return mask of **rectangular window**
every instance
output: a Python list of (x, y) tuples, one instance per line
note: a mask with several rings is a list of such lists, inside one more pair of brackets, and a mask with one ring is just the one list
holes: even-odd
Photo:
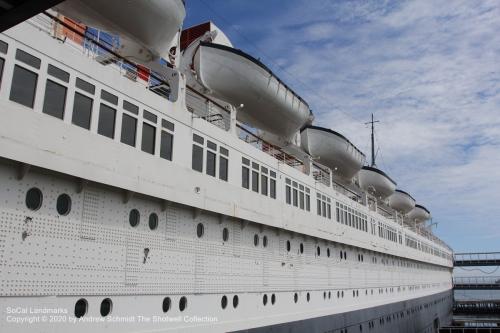
[(76, 125), (86, 129), (90, 129), (91, 116), (93, 103), (92, 99), (77, 92), (75, 94), (73, 110), (72, 117), (72, 123)]
[(252, 189), (253, 191), (258, 193), (259, 191), (259, 173), (256, 171), (252, 171)]
[(340, 211), (338, 206), (336, 209), (336, 218), (337, 222), (340, 222)]
[(310, 211), (310, 195), (308, 194), (306, 194), (306, 211)]
[(208, 140), (207, 141), (207, 147), (212, 150), (216, 151), (217, 149), (217, 145), (215, 143)]
[(143, 121), (142, 134), (142, 140), (141, 147), (142, 151), (155, 155), (156, 128), (155, 127), (144, 122)]
[(248, 189), (249, 189), (249, 169), (245, 167), (242, 167), (242, 187)]
[(8, 50), (8, 44), (5, 42), (0, 40), (0, 53), (6, 54)]
[(33, 108), (34, 103), (37, 84), (38, 75), (35, 73), (17, 65), (15, 65), (13, 76), (11, 84), (10, 100), (28, 107)]
[(326, 217), (326, 203), (324, 202), (322, 202), (322, 216), (325, 217)]
[(37, 69), (40, 69), (41, 61), (40, 59), (20, 49), (16, 49), (16, 60), (18, 60), (24, 63)]
[(331, 205), (329, 204), (327, 204), (327, 215), (328, 219), (331, 219)]
[(293, 206), (298, 207), (298, 190), (294, 188), (292, 194), (293, 192)]
[(242, 164), (249, 166), (250, 166), (250, 160), (246, 159), (247, 158), (242, 157)]
[(118, 97), (115, 95), (108, 92), (104, 90), (101, 90), (101, 99), (110, 103), (113, 104), (117, 105), (118, 103)]
[(287, 204), (291, 204), (291, 188), (288, 184), (286, 187), (286, 202)]
[(175, 127), (174, 123), (171, 122), (164, 119), (162, 119), (162, 127), (173, 132), (175, 128)]
[(131, 146), (135, 148), (136, 142), (137, 120), (137, 119), (127, 114), (123, 113), (122, 117), (121, 138), (121, 142)]
[(52, 76), (59, 79), (60, 80), (68, 83), (69, 81), (70, 75), (69, 73), (50, 64), (49, 63), (47, 73)]
[(302, 190), (299, 194), (299, 207), (302, 209), (304, 209), (305, 205), (304, 191), (303, 193)]
[(193, 144), (192, 159), (192, 169), (201, 172), (203, 171), (203, 148), (197, 145)]
[(225, 155), (223, 156), (228, 156), (229, 151), (228, 150), (228, 149), (221, 147), (220, 148), (220, 154)]
[(44, 101), (42, 112), (60, 119), (63, 119), (64, 115), (67, 88), (66, 87), (56, 83), (51, 80), (47, 80)]
[(204, 144), (204, 138), (196, 134), (193, 134), (193, 141), (198, 143), (202, 145)]
[(163, 131), (161, 133), (160, 155), (160, 157), (170, 161), (172, 161), (173, 149), (173, 135), (170, 133)]
[(219, 179), (226, 181), (228, 181), (228, 159), (222, 156), (219, 156)]
[(317, 215), (321, 216), (321, 200), (319, 199), (317, 199)]
[(206, 173), (211, 176), (215, 177), (216, 173), (216, 154), (212, 152), (207, 150), (206, 167)]
[(95, 86), (77, 77), (76, 80), (76, 87), (80, 89), (93, 95), (95, 94)]
[(270, 179), (270, 197), (274, 199), (276, 199), (276, 180), (272, 179)]
[(114, 139), (116, 110), (104, 104), (100, 104), (100, 109), (98, 123), (98, 134)]
[(125, 100), (123, 100), (123, 109), (136, 115), (138, 115), (139, 109), (139, 107)]
[(264, 175), (261, 175), (261, 194), (266, 195), (267, 197), (268, 193), (268, 177)]
[(144, 110), (143, 113), (143, 118), (152, 122), (156, 124), (157, 122), (157, 116), (148, 111)]
[(4, 63), (5, 62), (3, 58), (0, 58), (0, 89), (1, 87), (3, 73)]

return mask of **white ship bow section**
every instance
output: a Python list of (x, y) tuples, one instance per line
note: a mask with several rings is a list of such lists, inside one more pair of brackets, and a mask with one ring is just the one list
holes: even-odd
[(346, 138), (340, 134), (329, 129), (313, 126), (307, 126), (301, 132), (301, 147), (308, 153), (319, 163), (328, 167), (333, 171), (333, 175), (345, 181), (350, 181), (361, 168), (365, 160), (364, 154), (358, 149)]
[(210, 95), (229, 103), (238, 109), (237, 119), (251, 126), (265, 131), (287, 140), (293, 137), (303, 126), (312, 121), (312, 115), (306, 102), (297, 95), (278, 78), (264, 65), (259, 61), (239, 50), (223, 45), (213, 43), (201, 42), (195, 54), (193, 64), (199, 81), (208, 91)]

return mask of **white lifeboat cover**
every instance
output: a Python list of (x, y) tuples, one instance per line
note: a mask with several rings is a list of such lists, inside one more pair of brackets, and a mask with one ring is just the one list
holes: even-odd
[(197, 81), (205, 88), (207, 93), (238, 108), (237, 116), (238, 120), (251, 126), (289, 140), (305, 125), (312, 122), (312, 114), (307, 103), (282, 82), (274, 73), (258, 60), (240, 50), (224, 45), (206, 42), (200, 42), (198, 49), (195, 54), (193, 61), (193, 66), (197, 76)]
[(389, 203), (390, 207), (396, 210), (405, 214), (409, 212), (414, 208), (416, 203), (414, 198), (409, 194), (401, 190), (397, 189), (396, 190), (389, 198)]
[(391, 178), (382, 171), (374, 167), (364, 166), (358, 173), (359, 183), (360, 187), (364, 190), (381, 199), (385, 199), (394, 193), (397, 185)]
[(350, 181), (361, 168), (365, 160), (365, 155), (345, 137), (339, 133), (329, 129), (310, 125), (305, 127), (301, 131), (301, 145), (304, 150), (315, 159), (315, 161), (332, 169), (334, 175), (338, 178), (345, 181)]
[(410, 220), (414, 220), (419, 223), (424, 222), (430, 219), (430, 212), (424, 206), (417, 204), (414, 209), (410, 211), (407, 215)]

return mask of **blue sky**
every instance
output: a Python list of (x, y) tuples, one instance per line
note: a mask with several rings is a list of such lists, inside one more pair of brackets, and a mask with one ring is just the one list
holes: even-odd
[(410, 193), (431, 211), (434, 221), (439, 223), (434, 232), (458, 251), (500, 251), (500, 2), (496, 0), (475, 1), (471, 0), (460, 1), (422, 0), (415, 1), (237, 0), (188, 0), (185, 28), (210, 19), (227, 34), (235, 46), (259, 58), (308, 101), (316, 117), (316, 124), (336, 130), (347, 136), (364, 152), (369, 153), (369, 130), (364, 124), (373, 112), (381, 122), (377, 128), (378, 166), (396, 180), (400, 188)]

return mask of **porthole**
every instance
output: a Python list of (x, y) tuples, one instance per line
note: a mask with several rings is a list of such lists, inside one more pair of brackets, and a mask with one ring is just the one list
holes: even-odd
[(317, 256), (320, 256), (321, 254), (321, 250), (319, 246), (317, 246)]
[(165, 297), (163, 300), (162, 305), (162, 309), (164, 313), (168, 312), (170, 310), (171, 306), (171, 301), (170, 297)]
[(337, 291), (337, 298), (340, 298), (340, 291)]
[(76, 318), (80, 318), (84, 316), (87, 312), (88, 307), (88, 303), (84, 298), (80, 299), (75, 303), (75, 307), (74, 312)]
[(329, 291), (328, 294), (328, 299), (331, 299), (331, 291)]
[(239, 303), (239, 299), (237, 295), (234, 295), (233, 298), (233, 308), (237, 308), (237, 307)]
[(327, 295), (325, 290), (323, 293), (323, 298), (326, 299), (326, 295)]
[(267, 294), (264, 294), (263, 297), (263, 305), (266, 306), (268, 301), (268, 297)]
[(341, 296), (343, 299), (344, 295), (344, 291), (341, 291)]
[(294, 302), (297, 303), (298, 301), (298, 295), (296, 292), (294, 295)]
[(330, 248), (327, 248), (327, 257), (330, 257)]
[(268, 243), (268, 239), (267, 236), (263, 236), (263, 247), (267, 247)]
[(344, 259), (347, 260), (347, 255), (345, 250), (344, 253)]
[(69, 195), (65, 194), (62, 194), (58, 196), (56, 204), (56, 208), (59, 215), (65, 216), (69, 214), (71, 210), (71, 199)]
[(287, 252), (290, 252), (291, 248), (291, 245), (289, 240), (287, 240), (286, 249), (287, 247)]
[(258, 246), (259, 242), (259, 237), (256, 233), (254, 236), (254, 246)]
[(149, 227), (151, 230), (155, 230), (158, 226), (158, 215), (155, 213), (151, 213), (149, 217)]
[(112, 309), (112, 302), (110, 298), (106, 298), (101, 302), (100, 311), (101, 316), (105, 317), (109, 315), (111, 313)]
[(226, 309), (227, 305), (228, 302), (227, 297), (225, 294), (223, 297), (222, 295), (221, 301), (221, 305), (222, 309)]
[(306, 299), (308, 303), (310, 300), (310, 293), (308, 292), (306, 296)]
[(357, 296), (356, 295), (355, 291), (353, 289), (353, 297)]
[(185, 310), (187, 307), (187, 298), (184, 296), (180, 298), (179, 303), (179, 309), (181, 312)]
[(132, 209), (129, 214), (129, 222), (132, 227), (135, 227), (139, 225), (140, 219), (140, 214), (138, 210), (136, 209)]
[(196, 231), (197, 235), (198, 239), (199, 238), (203, 237), (204, 233), (204, 225), (202, 223), (198, 223)]
[(300, 243), (300, 253), (303, 254), (304, 250), (304, 248), (303, 243)]
[(344, 252), (340, 251), (340, 259), (343, 259), (343, 253)]
[(224, 242), (227, 242), (229, 238), (229, 232), (227, 228), (224, 228), (222, 234), (222, 238)]
[(36, 188), (32, 188), (28, 190), (26, 194), (25, 203), (28, 209), (35, 211), (41, 208), (43, 200), (43, 195), (40, 189)]

